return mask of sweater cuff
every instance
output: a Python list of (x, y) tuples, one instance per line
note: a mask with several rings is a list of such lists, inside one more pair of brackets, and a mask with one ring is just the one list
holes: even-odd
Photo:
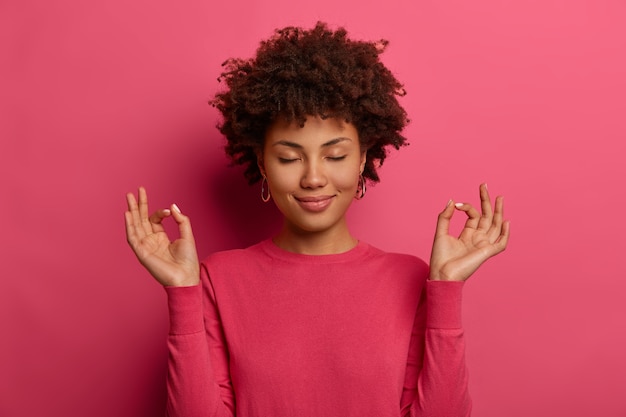
[(428, 280), (426, 285), (427, 297), (427, 320), (426, 324), (427, 328), (438, 329), (457, 329), (462, 327), (462, 290), (464, 285), (464, 281), (436, 281)]
[(202, 286), (200, 284), (193, 286), (182, 287), (168, 286), (164, 287), (167, 292), (170, 321), (170, 334), (174, 335), (189, 334), (200, 332), (204, 330), (203, 314), (202, 307)]

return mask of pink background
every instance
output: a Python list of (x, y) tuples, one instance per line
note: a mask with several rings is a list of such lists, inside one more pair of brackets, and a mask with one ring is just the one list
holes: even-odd
[(482, 0), (411, 1), (321, 0), (299, 4), (285, 0), (264, 0), (240, 2), (116, 0), (103, 2), (24, 0), (0, 3), (0, 138), (0, 212), (2, 220), (0, 314), (0, 416), (147, 416), (163, 415), (167, 317), (164, 291), (142, 269), (126, 244), (123, 229), (124, 193), (146, 185), (155, 207), (176, 202), (193, 220), (200, 253), (248, 245), (268, 235), (278, 223), (275, 207), (260, 203), (259, 187), (248, 188), (238, 168), (228, 168), (216, 126), (217, 114), (207, 103), (216, 90), (221, 61), (230, 56), (249, 56), (273, 28), (293, 24), (311, 26), (318, 19), (346, 27), (357, 38), (391, 40), (383, 59), (405, 84), (409, 94), (403, 101), (413, 121), (406, 133), (413, 145), (391, 156), (381, 171), (382, 181), (351, 209), (351, 221), (356, 236), (384, 249), (412, 253), (428, 259), (436, 215), (450, 198), (477, 203), (477, 184), (486, 180), (493, 194), (504, 194), (513, 234), (508, 250), (481, 269), (466, 286), (464, 311), (475, 417), (556, 416), (626, 416), (626, 309), (623, 265), (626, 193), (623, 143), (626, 138), (626, 4), (620, 0), (518, 1)]

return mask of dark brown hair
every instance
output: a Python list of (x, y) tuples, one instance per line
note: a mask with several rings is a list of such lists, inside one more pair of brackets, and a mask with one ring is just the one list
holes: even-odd
[(224, 70), (219, 80), (226, 83), (227, 90), (217, 93), (211, 103), (223, 114), (223, 122), (217, 127), (227, 138), (225, 150), (235, 164), (246, 165), (245, 176), (251, 184), (262, 178), (257, 165), (257, 153), (263, 146), (266, 130), (279, 117), (304, 125), (307, 115), (340, 118), (356, 126), (362, 148), (367, 150), (367, 160), (363, 176), (373, 182), (380, 181), (376, 169), (385, 159), (389, 145), (397, 149), (406, 144), (406, 138), (400, 134), (408, 122), (405, 110), (398, 103), (397, 97), (405, 94), (403, 86), (378, 59), (389, 43), (384, 40), (373, 42), (349, 40), (345, 29), (330, 30), (326, 24), (319, 22), (309, 31), (294, 26), (276, 30), (274, 36), (260, 44), (255, 57), (248, 60), (232, 58), (223, 63)]

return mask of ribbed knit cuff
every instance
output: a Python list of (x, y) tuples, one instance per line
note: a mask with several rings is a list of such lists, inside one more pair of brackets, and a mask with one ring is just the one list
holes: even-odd
[(464, 281), (434, 281), (428, 280), (426, 285), (427, 295), (427, 328), (438, 329), (456, 329), (462, 327), (462, 290), (464, 285)]
[(204, 330), (202, 303), (202, 286), (199, 284), (194, 286), (182, 287), (166, 286), (165, 288), (168, 298), (168, 302), (170, 321), (170, 334), (176, 335), (196, 333)]

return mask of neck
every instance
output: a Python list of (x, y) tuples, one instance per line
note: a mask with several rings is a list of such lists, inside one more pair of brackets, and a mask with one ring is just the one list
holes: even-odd
[(276, 245), (281, 248), (290, 252), (311, 255), (319, 255), (336, 254), (346, 252), (352, 249), (358, 244), (358, 240), (351, 235), (345, 223), (333, 229), (319, 232), (310, 232), (299, 230), (295, 230), (285, 223), (280, 232), (273, 240)]

